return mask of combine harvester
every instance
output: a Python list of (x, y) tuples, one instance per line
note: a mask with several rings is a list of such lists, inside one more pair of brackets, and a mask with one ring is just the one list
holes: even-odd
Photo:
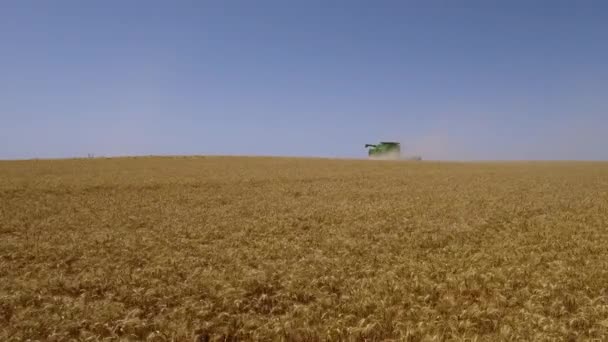
[(393, 160), (397, 160), (401, 158), (401, 152), (400, 143), (396, 142), (381, 142), (378, 144), (366, 144), (364, 148), (370, 148), (368, 152), (369, 158), (372, 159)]
[(422, 158), (418, 156), (413, 157), (409, 158), (405, 158), (401, 153), (401, 148), (399, 142), (381, 142), (378, 144), (366, 144), (364, 148), (370, 148), (368, 154), (370, 159), (381, 160), (421, 160)]

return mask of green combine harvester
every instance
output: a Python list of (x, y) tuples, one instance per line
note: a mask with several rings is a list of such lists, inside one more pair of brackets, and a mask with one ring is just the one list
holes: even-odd
[(401, 150), (399, 142), (381, 142), (378, 144), (366, 144), (364, 148), (370, 148), (368, 154), (371, 159), (401, 159)]

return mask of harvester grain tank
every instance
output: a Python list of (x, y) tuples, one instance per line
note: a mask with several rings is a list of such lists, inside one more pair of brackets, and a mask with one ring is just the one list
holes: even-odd
[(369, 148), (368, 154), (370, 158), (375, 159), (399, 159), (401, 156), (401, 150), (399, 142), (381, 142), (378, 144), (366, 144), (364, 148)]

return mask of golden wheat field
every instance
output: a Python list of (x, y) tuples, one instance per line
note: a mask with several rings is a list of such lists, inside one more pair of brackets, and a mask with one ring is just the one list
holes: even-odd
[(132, 158), (10, 161), (0, 162), (0, 341), (115, 341), (335, 341), (608, 341), (608, 163), (562, 162), (458, 163), (239, 157), (142, 157)]

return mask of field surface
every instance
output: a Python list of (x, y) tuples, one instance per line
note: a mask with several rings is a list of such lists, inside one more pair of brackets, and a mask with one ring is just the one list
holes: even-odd
[(608, 341), (608, 163), (544, 162), (514, 163), (450, 163), (234, 157), (130, 158), (0, 162), (0, 341), (136, 340), (165, 341), (263, 340), (308, 341), (334, 340), (463, 341)]

